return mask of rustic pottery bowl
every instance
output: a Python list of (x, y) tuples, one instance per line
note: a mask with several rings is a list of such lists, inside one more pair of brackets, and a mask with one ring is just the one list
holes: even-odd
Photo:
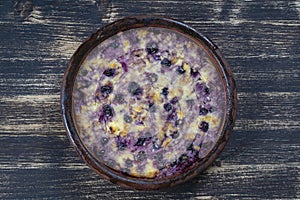
[(74, 147), (86, 164), (107, 180), (129, 188), (149, 190), (165, 188), (185, 182), (205, 170), (216, 158), (222, 150), (229, 139), (236, 117), (236, 106), (237, 102), (235, 82), (229, 67), (218, 47), (209, 39), (194, 29), (181, 22), (168, 18), (139, 16), (122, 19), (101, 28), (80, 46), (71, 58), (64, 76), (61, 94), (61, 105), (64, 124), (68, 135)]

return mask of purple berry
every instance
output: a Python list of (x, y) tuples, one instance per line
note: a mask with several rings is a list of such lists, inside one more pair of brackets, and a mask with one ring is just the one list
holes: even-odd
[(170, 100), (170, 103), (175, 104), (178, 102), (178, 97), (174, 97), (174, 98)]
[(113, 168), (114, 168), (114, 167), (116, 164), (114, 160), (110, 159), (109, 159), (106, 164), (110, 167)]
[(153, 83), (157, 81), (158, 79), (158, 75), (154, 73), (149, 73), (148, 76), (148, 80)]
[(153, 42), (146, 45), (146, 50), (148, 54), (154, 54), (158, 52), (158, 45), (155, 43)]
[(124, 98), (124, 94), (120, 93), (116, 93), (118, 94), (115, 94), (114, 102), (117, 103), (123, 103), (125, 101)]
[(146, 155), (145, 151), (139, 151), (137, 155), (136, 156), (136, 160), (138, 161), (142, 161), (146, 159)]
[(173, 107), (172, 108), (172, 104), (168, 103), (164, 104), (164, 109), (169, 112), (170, 111), (171, 111)]
[(162, 93), (165, 97), (166, 96), (170, 93), (169, 92), (167, 87), (164, 87), (162, 90), (161, 95)]
[(161, 153), (157, 153), (159, 154), (156, 154), (152, 157), (156, 160), (160, 160), (159, 161), (163, 158), (163, 154)]
[(195, 104), (193, 99), (189, 99), (185, 101), (187, 102), (186, 103), (188, 107), (191, 107)]
[(103, 85), (105, 86), (101, 86), (100, 90), (103, 95), (107, 96), (112, 93), (113, 89), (112, 87), (108, 85)]
[(177, 119), (175, 122), (175, 126), (181, 125), (183, 123), (182, 119)]
[(123, 150), (128, 146), (127, 144), (128, 142), (123, 138), (119, 136), (118, 135), (115, 139), (116, 145), (118, 148), (118, 150), (122, 151)]
[(104, 145), (108, 143), (109, 139), (106, 137), (102, 137), (101, 140), (101, 144)]
[(123, 118), (126, 123), (132, 123), (133, 121), (132, 117), (130, 115), (126, 114), (125, 113)]
[(139, 88), (135, 90), (132, 94), (132, 95), (137, 96), (137, 95), (141, 95), (143, 92), (142, 88)]
[(131, 51), (131, 55), (134, 55), (136, 57), (141, 57), (143, 53), (143, 50), (141, 49), (135, 49)]
[(113, 108), (109, 105), (103, 105), (103, 106), (100, 112), (99, 117), (99, 122), (105, 122), (110, 121), (114, 114), (114, 112)]
[(138, 121), (134, 124), (139, 125), (144, 125), (144, 122), (142, 121)]
[(131, 167), (133, 166), (132, 160), (128, 159), (125, 161), (126, 166)]
[(138, 140), (134, 146), (143, 146), (147, 139), (148, 138), (138, 138)]
[(179, 132), (177, 131), (173, 132), (171, 135), (172, 139), (175, 139), (179, 137)]
[(148, 140), (152, 139), (152, 134), (149, 132), (145, 132), (145, 136), (147, 139)]
[(171, 61), (169, 59), (165, 58), (161, 61), (161, 65), (164, 67), (169, 68), (171, 65)]
[(194, 78), (198, 76), (199, 75), (201, 74), (196, 70), (195, 70), (192, 68), (191, 67), (190, 74), (193, 78)]
[(161, 60), (161, 56), (157, 54), (152, 54), (153, 59), (156, 61), (157, 61)]
[(127, 144), (125, 143), (121, 143), (117, 146), (120, 151), (124, 150), (127, 146)]
[(104, 156), (105, 152), (106, 151), (102, 149), (101, 151), (100, 149), (100, 151), (96, 153), (98, 157), (102, 158)]
[(210, 93), (210, 91), (208, 87), (207, 86), (204, 90), (205, 95), (209, 95)]
[(153, 149), (156, 150), (160, 149), (161, 147), (162, 142), (157, 138), (153, 141)]
[(109, 68), (111, 69), (106, 69), (103, 73), (105, 76), (110, 77), (114, 75), (116, 70), (114, 69)]
[(112, 45), (112, 46), (114, 49), (118, 48), (120, 44), (118, 42), (114, 42)]
[(168, 115), (167, 120), (171, 121), (176, 120), (177, 120), (178, 116), (176, 110), (177, 109), (173, 109), (171, 113)]
[(130, 82), (128, 85), (128, 89), (127, 87), (128, 92), (132, 93), (137, 89), (140, 87), (138, 83), (134, 82)]
[(209, 124), (207, 122), (203, 121), (202, 121), (199, 126), (199, 129), (203, 131), (203, 132), (207, 132), (209, 128)]
[(109, 105), (104, 105), (103, 108), (103, 112), (105, 117), (113, 117), (113, 108)]
[(183, 154), (178, 158), (177, 163), (182, 165), (183, 164), (188, 160), (188, 156), (185, 154)]
[(197, 92), (198, 94), (199, 92), (199, 94), (203, 92), (206, 87), (205, 84), (197, 82), (195, 86), (195, 88)]
[(150, 102), (149, 105), (149, 112), (153, 113), (156, 112), (156, 107), (154, 103), (152, 102)]
[(194, 150), (193, 145), (193, 143), (192, 143), (187, 147), (187, 151), (193, 151)]
[(128, 85), (128, 88), (127, 89), (130, 94), (134, 96), (136, 96), (142, 94), (142, 92), (143, 92), (141, 87), (140, 87), (138, 83), (134, 82), (130, 82)]
[(143, 146), (148, 144), (148, 140), (149, 142), (152, 138), (152, 136), (150, 132), (146, 132), (145, 135), (145, 137), (142, 137), (138, 138), (138, 139), (134, 146)]
[(185, 70), (184, 70), (183, 66), (178, 66), (177, 71), (179, 74), (183, 74), (187, 71)]
[(208, 111), (206, 108), (202, 107), (201, 109), (200, 107), (199, 114), (200, 115), (207, 115)]

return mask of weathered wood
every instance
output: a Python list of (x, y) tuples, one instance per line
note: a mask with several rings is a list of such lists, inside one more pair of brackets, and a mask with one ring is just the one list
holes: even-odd
[[(0, 155), (0, 199), (44, 198), (63, 199), (93, 198), (100, 199), (239, 199), (277, 198), (300, 199), (300, 194), (300, 33), (300, 1), (261, 1), (257, 0), (243, 1), (178, 1), (144, 0), (116, 1), (102, 0), (60, 1), (29, 1), (0, 1), (0, 8)], [(105, 24), (126, 16), (141, 14), (150, 14), (169, 16), (187, 23), (211, 38), (222, 50), (230, 64), (235, 75), (238, 88), (239, 112), (236, 126), (230, 141), (218, 159), (219, 163), (184, 185), (161, 191), (142, 192), (125, 189), (107, 182), (98, 176), (81, 161), (67, 138), (61, 120), (59, 101), (60, 87), (64, 70), (69, 59), (80, 44), (93, 32)]]

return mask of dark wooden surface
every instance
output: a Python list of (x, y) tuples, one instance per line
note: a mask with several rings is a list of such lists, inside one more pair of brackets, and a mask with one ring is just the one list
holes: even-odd
[[(120, 1), (68, 0), (22, 1), (0, 0), (0, 163), (0, 199), (147, 199), (300, 199), (300, 1), (263, 1), (259, 0), (237, 1), (184, 1), (140, 0)], [(222, 50), (230, 64), (235, 75), (238, 88), (239, 111), (237, 121), (230, 141), (218, 159), (218, 163), (196, 178), (184, 185), (166, 190), (145, 192), (120, 188), (102, 179), (86, 166), (79, 158), (70, 143), (65, 133), (61, 118), (59, 101), (60, 87), (64, 70), (69, 59), (78, 46), (97, 29), (105, 24), (126, 16), (139, 14), (153, 14), (169, 16), (183, 21), (210, 37)]]

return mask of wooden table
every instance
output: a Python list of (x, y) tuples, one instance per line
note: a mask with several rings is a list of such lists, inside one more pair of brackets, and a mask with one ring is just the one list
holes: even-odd
[[(242, 199), (275, 198), (300, 199), (300, 1), (263, 1), (259, 0), (237, 1), (204, 1), (118, 0), (111, 1), (79, 0), (9, 1), (1, 0), (0, 5), (0, 167), (0, 199), (52, 199), (192, 199)], [(214, 165), (195, 179), (181, 186), (161, 191), (134, 191), (111, 184), (98, 176), (81, 161), (67, 138), (61, 119), (59, 98), (62, 79), (66, 64), (78, 46), (98, 28), (117, 19), (127, 16), (140, 14), (163, 15), (178, 19), (192, 26), (211, 38), (222, 50), (230, 64), (235, 75), (238, 88), (239, 112), (237, 121), (230, 141)]]

